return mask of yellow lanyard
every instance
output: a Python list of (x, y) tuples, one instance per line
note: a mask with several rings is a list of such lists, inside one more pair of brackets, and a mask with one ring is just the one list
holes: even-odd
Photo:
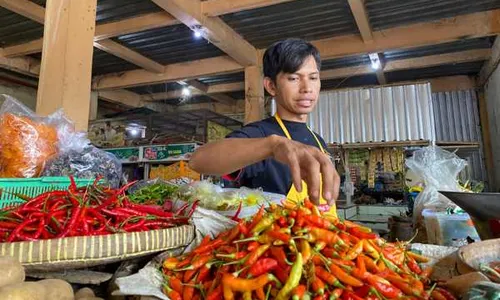
[[(274, 116), (274, 117), (278, 123), (285, 135), (288, 139), (292, 140), (291, 136), (285, 125), (277, 112)], [(310, 129), (310, 127), (306, 125), (307, 128), (310, 132), (314, 138), (316, 140), (317, 144), (323, 153), (326, 153), (321, 143), (314, 132)]]

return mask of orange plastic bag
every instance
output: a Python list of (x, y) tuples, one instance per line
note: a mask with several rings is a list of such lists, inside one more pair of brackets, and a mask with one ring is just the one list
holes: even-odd
[(0, 118), (0, 177), (14, 178), (25, 178), (38, 177), (42, 172), (45, 162), (57, 155), (58, 147), (58, 137), (56, 128), (47, 124), (40, 122), (36, 122), (28, 117), (15, 115), (10, 113), (4, 113)]

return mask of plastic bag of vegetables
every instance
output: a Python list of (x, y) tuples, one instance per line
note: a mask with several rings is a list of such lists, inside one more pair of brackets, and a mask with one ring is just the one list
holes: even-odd
[(58, 140), (57, 129), (57, 120), (52, 116), (45, 118), (38, 117), (28, 108), (10, 96), (3, 95), (6, 99), (0, 109), (0, 177), (15, 178), (27, 178), (38, 177), (42, 171), (46, 161), (54, 157), (58, 153), (57, 144)]

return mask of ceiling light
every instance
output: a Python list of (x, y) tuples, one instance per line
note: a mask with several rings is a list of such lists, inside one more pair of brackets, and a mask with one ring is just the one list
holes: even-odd
[(185, 86), (182, 90), (182, 95), (185, 96), (189, 96), (191, 94), (190, 90), (186, 87)]
[(371, 60), (371, 65), (372, 69), (377, 70), (381, 67), (381, 64), (379, 56), (377, 53), (371, 53), (370, 55), (369, 53), (370, 62)]
[(195, 38), (201, 38), (202, 37), (202, 33), (200, 31), (196, 30), (195, 30), (193, 34)]
[(193, 31), (193, 33), (194, 37), (198, 39), (202, 37), (203, 35), (203, 27), (200, 25), (196, 25), (191, 28)]
[(140, 133), (139, 132), (138, 130), (134, 128), (135, 129), (131, 129), (130, 132), (130, 133), (132, 136), (136, 136)]

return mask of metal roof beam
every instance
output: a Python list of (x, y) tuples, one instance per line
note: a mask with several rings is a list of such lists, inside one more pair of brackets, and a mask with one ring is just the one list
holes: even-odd
[(218, 17), (208, 17), (203, 14), (202, 9), (202, 2), (198, 0), (151, 0), (156, 4), (175, 17), (180, 21), (193, 30), (199, 33), (202, 37), (226, 53), (243, 66), (257, 65), (257, 58), (258, 52), (254, 47)]
[[(235, 92), (244, 90), (244, 82), (237, 82), (235, 83), (220, 84), (212, 85), (208, 85), (208, 89), (205, 93), (208, 95), (220, 93)], [(160, 93), (155, 93), (142, 95), (141, 97), (143, 101), (148, 101), (165, 100), (183, 98), (182, 89), (177, 89), (172, 91)], [(190, 90), (192, 96), (198, 95), (202, 95), (203, 93), (195, 89), (191, 88)]]
[(132, 92), (127, 90), (112, 90), (110, 91), (98, 91), (98, 97), (104, 100), (113, 102), (117, 102), (128, 106), (135, 107), (140, 107), (144, 105), (141, 99), (141, 95)]

